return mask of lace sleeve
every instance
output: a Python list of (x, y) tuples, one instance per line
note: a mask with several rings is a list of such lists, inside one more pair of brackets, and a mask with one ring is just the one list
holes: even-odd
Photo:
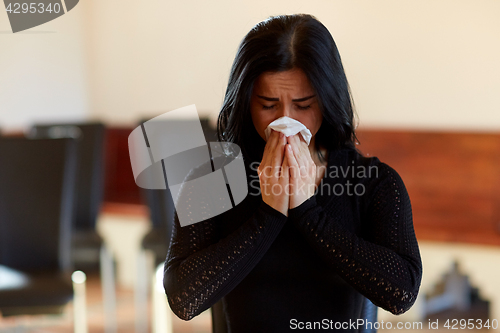
[(390, 167), (382, 163), (381, 168), (383, 175), (369, 197), (363, 224), (369, 226), (370, 236), (364, 239), (343, 227), (338, 220), (350, 215), (342, 213), (346, 206), (339, 200), (332, 200), (331, 208), (318, 206), (314, 196), (301, 205), (289, 211), (289, 217), (305, 237), (312, 248), (347, 282), (376, 305), (394, 314), (405, 313), (415, 302), (420, 285), (422, 273), (422, 264), (413, 226), (410, 200), (403, 182), (397, 173)]
[[(281, 230), (286, 221), (287, 217), (260, 200), (260, 204), (251, 212), (245, 211), (242, 215), (225, 213), (210, 219), (189, 226), (181, 227), (176, 213), (172, 237), (164, 271), (164, 286), (171, 309), (181, 319), (188, 320), (199, 314), (210, 307), (234, 288), (253, 268), (260, 260)], [(222, 238), (217, 230), (229, 216), (237, 216), (243, 220), (240, 226), (228, 235)], [(244, 201), (232, 210), (237, 210), (245, 206)], [(209, 209), (210, 205), (205, 205)]]

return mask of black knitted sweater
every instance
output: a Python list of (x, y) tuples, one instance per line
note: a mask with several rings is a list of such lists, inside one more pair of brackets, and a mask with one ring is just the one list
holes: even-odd
[(181, 319), (188, 320), (204, 311), (222, 298), (230, 332), (287, 332), (293, 327), (292, 323), (303, 323), (327, 320), (331, 323), (353, 321), (360, 317), (364, 296), (376, 305), (394, 314), (400, 314), (408, 310), (416, 300), (422, 276), (422, 265), (413, 226), (410, 200), (402, 180), (395, 170), (374, 157), (366, 158), (352, 148), (329, 152), (327, 170), (316, 194), (296, 208), (289, 210), (287, 217), (263, 202), (258, 190), (259, 186), (256, 168), (248, 168), (249, 195), (236, 207), (214, 218), (181, 228), (177, 216), (165, 267), (164, 285), (171, 309)]

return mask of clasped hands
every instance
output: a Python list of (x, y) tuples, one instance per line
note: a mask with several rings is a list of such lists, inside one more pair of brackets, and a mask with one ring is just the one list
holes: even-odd
[(299, 134), (294, 135), (287, 138), (283, 133), (272, 130), (265, 147), (262, 160), (257, 170), (259, 176), (261, 193), (263, 201), (275, 209), (288, 216), (288, 210), (297, 207), (309, 198), (313, 196), (316, 190), (316, 182), (317, 168), (311, 156), (308, 145)]

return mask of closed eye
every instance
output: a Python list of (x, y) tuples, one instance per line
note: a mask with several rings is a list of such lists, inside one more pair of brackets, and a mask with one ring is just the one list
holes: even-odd
[(311, 103), (310, 105), (304, 106), (296, 105), (299, 110), (306, 110), (310, 108), (311, 107)]
[[(305, 106), (297, 105), (296, 104), (297, 109), (301, 110), (305, 110), (310, 109), (312, 104), (310, 104)], [(270, 110), (276, 107), (276, 104), (272, 105), (262, 105), (262, 109), (265, 110)]]

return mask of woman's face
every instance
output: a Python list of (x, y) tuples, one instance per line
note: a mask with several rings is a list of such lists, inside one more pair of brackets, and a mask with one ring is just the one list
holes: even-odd
[(301, 69), (295, 69), (279, 72), (266, 72), (260, 75), (256, 81), (251, 99), (251, 115), (253, 123), (259, 135), (266, 141), (265, 130), (269, 124), (280, 117), (287, 116), (300, 122), (308, 128), (313, 136), (310, 144), (314, 144), (314, 139), (315, 135), (319, 129), (322, 121), (322, 115), (315, 92), (305, 74)]

